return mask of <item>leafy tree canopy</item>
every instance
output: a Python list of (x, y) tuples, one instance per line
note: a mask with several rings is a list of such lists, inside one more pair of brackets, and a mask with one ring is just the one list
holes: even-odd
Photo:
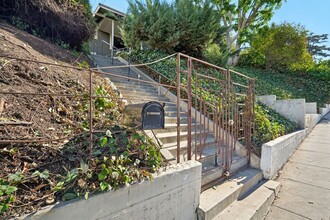
[(310, 68), (313, 63), (312, 57), (307, 50), (307, 32), (303, 26), (287, 23), (283, 23), (279, 25), (273, 24), (269, 27), (264, 28), (251, 40), (251, 47), (241, 58), (240, 64), (250, 65), (258, 67), (263, 67), (280, 72), (288, 71), (305, 72)]
[(319, 35), (312, 32), (309, 32), (307, 38), (308, 43), (307, 48), (308, 52), (315, 58), (318, 57), (329, 57), (330, 55), (330, 47), (328, 47), (324, 44), (327, 42), (328, 38), (328, 34), (321, 34)]
[(141, 44), (153, 49), (157, 49), (168, 52), (181, 52), (200, 57), (203, 51), (212, 40), (219, 25), (217, 17), (212, 5), (208, 1), (197, 3), (190, 0), (177, 0), (172, 3), (168, 3), (160, 0), (148, 0), (144, 1), (136, 0), (130, 0), (128, 13), (121, 26), (121, 32), (126, 46), (139, 49)]
[(239, 53), (242, 47), (242, 44), (248, 42), (252, 35), (253, 34), (268, 23), (272, 17), (275, 9), (279, 8), (284, 0), (211, 0), (215, 6), (220, 16), (220, 23), (227, 29), (226, 34), (227, 45), (229, 50), (233, 51), (233, 58), (230, 63), (231, 64), (235, 65), (237, 61)]

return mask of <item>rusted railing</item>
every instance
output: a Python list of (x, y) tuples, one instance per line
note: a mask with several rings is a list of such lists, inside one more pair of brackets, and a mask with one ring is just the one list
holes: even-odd
[[(178, 108), (177, 129), (177, 136), (180, 137), (181, 112), (180, 107), (182, 99), (187, 102), (188, 124), (187, 159), (191, 160), (194, 155), (194, 160), (204, 161), (208, 161), (215, 166), (221, 165), (227, 170), (229, 170), (232, 162), (233, 156), (237, 146), (240, 142), (245, 145), (248, 159), (251, 151), (251, 145), (252, 131), (254, 119), (254, 80), (244, 75), (231, 70), (222, 68), (183, 54), (178, 54), (177, 63), (177, 89), (178, 99), (177, 104)], [(235, 83), (232, 79), (232, 75), (243, 78), (247, 84)], [(212, 70), (220, 76), (216, 78), (205, 73)], [(177, 152), (181, 151), (179, 137), (178, 139)], [(181, 66), (184, 59), (186, 63), (186, 67), (182, 70)], [(186, 79), (186, 83), (179, 82), (182, 77)], [(180, 163), (180, 157), (178, 153), (177, 159)], [(192, 121), (193, 117), (195, 121), (193, 125)], [(236, 90), (240, 90), (239, 94)]]
[[(178, 53), (177, 58), (176, 75), (176, 81), (165, 76), (151, 68), (150, 65), (167, 59), (175, 55), (172, 55), (156, 61), (148, 63), (139, 63), (134, 65), (122, 66), (114, 66), (91, 69), (90, 70), (46, 62), (10, 57), (5, 58), (16, 60), (22, 62), (28, 62), (60, 67), (69, 68), (78, 71), (84, 71), (90, 75), (87, 76), (89, 88), (88, 94), (74, 94), (64, 93), (59, 94), (48, 92), (38, 93), (34, 93), (15, 91), (2, 91), (0, 88), (0, 94), (5, 95), (51, 96), (88, 100), (89, 104), (89, 112), (88, 119), (90, 126), (89, 132), (90, 152), (90, 157), (92, 156), (93, 144), (93, 135), (96, 131), (93, 128), (93, 101), (96, 97), (93, 91), (93, 75), (99, 75), (130, 80), (132, 82), (136, 82), (148, 84), (158, 88), (163, 87), (177, 95), (176, 105), (177, 109), (177, 162), (180, 163), (182, 159), (205, 161), (215, 166), (221, 165), (227, 170), (229, 170), (236, 150), (238, 145), (244, 145), (246, 149), (246, 156), (249, 158), (252, 146), (251, 141), (254, 124), (254, 79), (248, 77), (232, 70), (222, 68), (192, 57)], [(120, 68), (130, 68), (132, 67), (143, 68), (149, 72), (153, 72), (155, 81), (138, 79), (128, 76), (112, 74), (110, 70)], [(57, 141), (59, 140), (50, 138), (37, 138), (33, 139), (8, 140), (0, 139), (0, 143), (43, 143)], [(187, 149), (181, 148), (181, 126), (183, 118), (183, 113), (187, 115), (186, 119), (187, 127)], [(63, 140), (73, 137), (66, 136), (60, 139)], [(186, 150), (186, 158), (182, 157)], [(116, 99), (120, 100), (124, 98), (117, 97)], [(148, 101), (138, 97), (139, 100)], [(155, 99), (149, 101), (157, 101), (157, 96)], [(239, 77), (239, 82), (234, 81)], [(208, 74), (211, 70), (213, 74)]]
[[(21, 89), (17, 90), (0, 88), (0, 95), (6, 99), (13, 99), (16, 97), (24, 97), (27, 102), (33, 99), (37, 99), (39, 104), (35, 107), (35, 111), (41, 111), (42, 108), (47, 119), (54, 120), (51, 111), (60, 107), (55, 104), (50, 108), (45, 111), (45, 105), (48, 105), (49, 99), (64, 98), (69, 98), (71, 102), (88, 102), (88, 114), (84, 116), (80, 120), (88, 121), (89, 145), (89, 157), (92, 158), (93, 146), (93, 137), (95, 133), (106, 132), (93, 128), (94, 107), (93, 103), (96, 98), (109, 98), (118, 102), (124, 99), (118, 96), (103, 96), (95, 95), (95, 89), (96, 87), (94, 75), (105, 77), (128, 79), (133, 82), (147, 83), (156, 87), (158, 86), (162, 86), (169, 89), (177, 87), (151, 81), (132, 78), (130, 77), (118, 75), (101, 71), (97, 69), (88, 69), (48, 62), (0, 55), (0, 57), (9, 59), (13, 62), (28, 63), (42, 64), (45, 69), (53, 67), (59, 67), (76, 71), (72, 76), (77, 82), (81, 81), (85, 81), (85, 85), (88, 89), (81, 93), (65, 91), (61, 93), (51, 92), (52, 90), (45, 92), (35, 92), (25, 91)], [(34, 135), (28, 134), (32, 132), (31, 126), (35, 123), (43, 124), (36, 121), (41, 118), (35, 118), (32, 114), (29, 121), (0, 121), (0, 132), (4, 133), (0, 139), (0, 145), (15, 144), (33, 144), (38, 143), (40, 144), (65, 142), (73, 138), (79, 137), (87, 133), (84, 131), (70, 135), (64, 134), (57, 134), (56, 128), (44, 128), (43, 130), (49, 129), (49, 134), (45, 135)], [(126, 68), (128, 66), (112, 66), (103, 69)], [(72, 119), (71, 124), (77, 126), (82, 121), (73, 121)], [(53, 84), (59, 83), (54, 80)], [(147, 101), (157, 101), (155, 100), (144, 100)], [(45, 98), (45, 102), (41, 100)], [(49, 73), (45, 72), (46, 76)], [(56, 138), (57, 135), (61, 136)]]

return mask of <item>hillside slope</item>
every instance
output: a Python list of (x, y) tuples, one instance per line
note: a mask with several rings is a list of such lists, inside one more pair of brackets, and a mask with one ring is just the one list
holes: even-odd
[(92, 86), (93, 98), (92, 106), (93, 110), (93, 148), (90, 148), (89, 123), (89, 69), (70, 68), (84, 62), (90, 62), (87, 57), (82, 55), (78, 57), (72, 55), (72, 51), (66, 50), (29, 34), (1, 21), (0, 23), (0, 168), (0, 219), (8, 219), (33, 212), (46, 205), (52, 204), (60, 200), (67, 200), (79, 197), (87, 198), (90, 194), (115, 188), (150, 177), (151, 173), (158, 169), (162, 161), (158, 148), (140, 132), (133, 128), (128, 128), (121, 125), (121, 112), (123, 105), (115, 92), (110, 88), (108, 79), (96, 73), (93, 74)]
[(307, 102), (317, 102), (318, 107), (323, 107), (325, 103), (330, 103), (330, 82), (318, 79), (308, 76), (297, 75), (288, 73), (287, 74), (281, 73), (273, 73), (265, 70), (255, 69), (241, 68), (237, 68), (237, 70), (248, 76), (256, 79), (256, 91), (257, 95), (267, 95), (272, 94), (276, 95), (278, 99), (294, 99), (305, 98)]

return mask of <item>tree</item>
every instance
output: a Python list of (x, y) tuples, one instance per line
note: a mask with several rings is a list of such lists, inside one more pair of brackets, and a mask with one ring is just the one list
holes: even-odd
[(251, 40), (251, 47), (242, 57), (245, 63), (245, 64), (250, 63), (250, 65), (258, 67), (265, 67), (265, 68), (280, 72), (292, 71), (297, 72), (306, 72), (313, 64), (312, 56), (307, 52), (307, 32), (303, 26), (286, 23), (283, 23), (279, 25), (273, 24), (270, 27), (266, 27), (259, 31), (257, 35)]
[(153, 49), (158, 49), (163, 51), (172, 52), (177, 51), (200, 57), (203, 51), (214, 37), (215, 31), (218, 24), (212, 5), (207, 1), (200, 4), (197, 4), (190, 0), (177, 0), (173, 3), (168, 3), (164, 1), (156, 0), (147, 0), (144, 2), (137, 0), (129, 2), (129, 8), (128, 13), (121, 26), (121, 33), (126, 46), (137, 48), (139, 48), (140, 44), (142, 43)]
[(307, 38), (308, 43), (307, 48), (308, 51), (314, 58), (319, 57), (329, 57), (330, 55), (328, 52), (330, 52), (330, 48), (323, 44), (326, 43), (328, 39), (328, 34), (323, 34), (319, 35), (312, 33), (314, 32), (309, 32)]
[(284, 0), (239, 0), (235, 1), (231, 0), (212, 0), (212, 3), (215, 5), (220, 16), (221, 25), (227, 28), (226, 34), (226, 38), (228, 49), (232, 51), (233, 55), (228, 63), (235, 66), (238, 60), (238, 56), (242, 48), (242, 45), (249, 40), (251, 35), (261, 28), (265, 26), (270, 20), (273, 14), (274, 10), (279, 8)]

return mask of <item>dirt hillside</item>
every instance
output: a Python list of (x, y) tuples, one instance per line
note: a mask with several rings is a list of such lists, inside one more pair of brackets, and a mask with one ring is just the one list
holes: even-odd
[[(89, 92), (89, 71), (60, 67), (38, 63), (17, 60), (14, 58), (20, 58), (46, 62), (50, 63), (77, 67), (83, 62), (90, 62), (87, 57), (83, 55), (75, 56), (70, 52), (18, 29), (1, 21), (0, 29), (0, 141), (8, 141), (0, 143), (0, 219), (14, 217), (25, 213), (32, 212), (45, 205), (54, 203), (60, 197), (52, 190), (58, 180), (70, 170), (78, 166), (79, 162), (74, 157), (88, 158), (88, 152), (83, 144), (89, 139), (83, 135), (73, 140), (74, 136), (86, 133), (88, 126), (88, 99), (83, 95)], [(117, 101), (113, 101), (112, 109), (106, 112), (107, 116), (114, 114), (111, 121), (101, 115), (94, 120), (94, 129), (101, 129), (115, 122), (118, 115), (119, 105)], [(93, 85), (95, 90), (102, 87), (102, 91), (105, 95), (115, 98), (116, 96), (109, 87), (108, 81), (99, 76), (94, 76)], [(64, 145), (76, 140), (75, 150), (69, 159), (61, 149)], [(37, 178), (33, 175), (36, 171), (45, 172), (45, 178)], [(41, 93), (73, 95), (69, 97), (51, 95), (37, 95)], [(4, 189), (8, 186), (19, 188), (13, 193)], [(44, 140), (47, 139), (57, 139), (54, 141), (38, 142), (31, 142), (31, 140)], [(19, 140), (23, 143), (15, 143), (10, 140)], [(93, 187), (86, 184), (86, 188)]]

